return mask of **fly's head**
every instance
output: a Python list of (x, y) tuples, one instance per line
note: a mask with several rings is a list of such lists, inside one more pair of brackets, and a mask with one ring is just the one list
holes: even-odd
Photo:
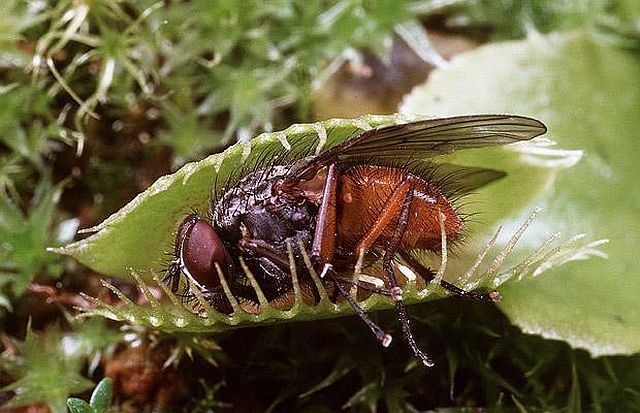
[(194, 213), (186, 217), (178, 228), (174, 249), (174, 258), (169, 265), (163, 281), (170, 286), (172, 292), (176, 293), (179, 288), (181, 275), (185, 275), (185, 282), (189, 285), (193, 285), (203, 291), (216, 289), (220, 284), (218, 268), (223, 272), (228, 272), (231, 265), (231, 260), (228, 252), (220, 236), (207, 220)]

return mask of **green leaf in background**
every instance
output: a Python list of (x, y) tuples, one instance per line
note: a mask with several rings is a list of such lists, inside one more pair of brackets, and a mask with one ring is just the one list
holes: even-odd
[(111, 403), (112, 395), (112, 381), (108, 378), (103, 378), (98, 384), (94, 390), (91, 397), (90, 404), (96, 413), (102, 413), (106, 412)]
[(96, 386), (91, 397), (90, 403), (78, 398), (69, 398), (67, 401), (67, 405), (72, 413), (106, 413), (111, 404), (112, 394), (112, 380), (108, 378), (103, 378)]
[[(640, 351), (640, 312), (637, 307), (640, 288), (640, 262), (636, 249), (640, 244), (640, 201), (638, 156), (640, 129), (640, 62), (638, 56), (604, 43), (597, 37), (577, 32), (569, 34), (533, 35), (526, 41), (491, 44), (459, 56), (447, 67), (434, 72), (424, 86), (418, 88), (406, 99), (403, 109), (405, 113), (445, 116), (454, 114), (495, 112), (528, 114), (545, 122), (549, 128), (548, 136), (564, 149), (584, 149), (584, 157), (576, 166), (559, 174), (554, 184), (534, 200), (530, 205), (542, 205), (545, 209), (525, 236), (521, 245), (521, 254), (527, 254), (526, 246), (533, 245), (552, 232), (559, 231), (569, 235), (587, 233), (590, 239), (609, 238), (608, 260), (594, 259), (572, 263), (552, 270), (540, 277), (504, 286), (501, 308), (523, 331), (566, 341), (574, 347), (587, 349), (592, 355), (629, 354)], [(501, 194), (494, 192), (493, 202), (507, 205), (522, 202), (507, 191)], [(528, 191), (527, 180), (521, 182), (522, 190)]]
[(90, 404), (85, 401), (81, 399), (75, 398), (69, 398), (67, 401), (67, 406), (71, 413), (95, 413)]

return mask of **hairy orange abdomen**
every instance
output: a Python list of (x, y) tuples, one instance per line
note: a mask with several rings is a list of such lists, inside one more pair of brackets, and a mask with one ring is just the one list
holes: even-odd
[[(346, 170), (339, 178), (337, 186), (337, 238), (342, 248), (352, 249), (366, 235), (385, 208), (395, 207), (388, 202), (394, 191), (400, 184), (409, 182), (413, 192), (407, 226), (402, 238), (401, 245), (405, 248), (414, 248), (438, 251), (441, 247), (441, 233), (438, 210), (444, 214), (445, 232), (448, 240), (455, 240), (462, 233), (463, 221), (451, 203), (441, 192), (437, 185), (397, 168), (366, 165), (357, 165)], [(392, 235), (397, 224), (387, 226), (375, 245), (385, 245)]]

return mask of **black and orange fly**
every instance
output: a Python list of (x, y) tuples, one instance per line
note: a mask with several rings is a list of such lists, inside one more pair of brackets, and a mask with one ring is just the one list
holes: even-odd
[[(316, 155), (309, 155), (292, 162), (276, 157), (224, 186), (223, 190), (214, 192), (210, 215), (191, 214), (180, 224), (175, 241), (175, 257), (165, 274), (165, 280), (177, 294), (181, 281), (190, 288), (196, 288), (215, 310), (229, 314), (232, 310), (220, 279), (222, 273), (234, 298), (256, 302), (255, 292), (245, 275), (250, 270), (268, 301), (280, 300), (292, 291), (288, 246), (294, 240), (294, 259), (299, 268), (304, 268), (303, 255), (307, 253), (315, 270), (323, 276), (324, 288), (332, 292), (334, 299), (341, 297), (349, 302), (385, 347), (392, 338), (368, 318), (349, 291), (355, 286), (390, 296), (394, 300), (405, 338), (413, 353), (429, 366), (433, 364), (432, 359), (415, 343), (393, 262), (401, 262), (429, 281), (436, 275), (414, 257), (421, 251), (437, 252), (442, 248), (443, 222), (447, 243), (455, 242), (462, 236), (465, 220), (454, 203), (458, 197), (503, 177), (504, 173), (491, 169), (466, 167), (432, 162), (428, 158), (466, 149), (483, 148), (529, 140), (546, 132), (546, 126), (535, 119), (509, 115), (473, 115), (427, 120), (377, 128), (361, 132)], [(443, 280), (440, 285), (454, 294), (484, 301), (493, 301), (499, 296), (496, 292), (482, 293), (467, 292)], [(378, 288), (353, 278), (353, 273), (376, 267), (385, 286)], [(318, 298), (312, 279), (302, 275), (299, 280), (310, 301)]]

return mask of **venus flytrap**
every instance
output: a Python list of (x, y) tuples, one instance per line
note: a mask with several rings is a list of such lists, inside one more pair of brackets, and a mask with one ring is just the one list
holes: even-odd
[[(303, 268), (289, 256), (294, 292), (291, 302), (269, 302), (248, 267), (242, 265), (243, 271), (255, 291), (257, 303), (238, 302), (227, 286), (226, 275), (219, 269), (220, 280), (231, 309), (229, 314), (221, 313), (210, 305), (197, 288), (188, 299), (176, 297), (161, 280), (167, 264), (164, 254), (174, 243), (176, 225), (188, 211), (198, 210), (204, 213), (209, 207), (211, 191), (218, 192), (228, 180), (252, 170), (270, 156), (283, 156), (292, 161), (304, 156), (305, 151), (318, 152), (335, 145), (360, 131), (383, 125), (406, 122), (405, 118), (390, 116), (371, 116), (354, 120), (333, 120), (307, 125), (294, 125), (284, 131), (263, 134), (249, 142), (236, 145), (224, 152), (187, 165), (174, 174), (162, 178), (122, 209), (94, 228), (90, 237), (53, 251), (71, 256), (103, 273), (134, 279), (151, 304), (140, 306), (128, 299), (110, 283), (103, 284), (120, 298), (122, 305), (112, 306), (89, 296), (94, 308), (85, 311), (84, 316), (98, 315), (170, 332), (220, 332), (237, 327), (336, 317), (354, 313), (346, 302), (333, 303), (324, 291), (323, 283), (313, 267), (304, 248), (299, 248), (305, 258)], [(511, 269), (504, 270), (505, 260), (538, 211), (535, 210), (497, 253), (490, 255), (489, 250), (497, 240), (497, 232), (462, 271), (450, 270), (445, 273), (446, 265), (441, 265), (438, 275), (463, 288), (495, 288), (510, 280), (529, 276), (577, 257), (592, 255), (598, 244), (551, 246), (551, 241), (545, 242), (526, 259)], [(426, 286), (420, 277), (403, 277), (402, 296), (407, 303), (417, 303), (445, 296), (446, 292), (432, 283)], [(320, 292), (318, 303), (305, 302), (297, 279), (302, 272), (308, 272)], [(364, 310), (393, 308), (393, 300), (380, 294), (372, 294), (358, 302)], [(149, 290), (149, 286), (162, 288), (168, 300), (158, 301)], [(541, 166), (531, 163), (517, 166), (529, 168), (532, 173)], [(455, 261), (456, 257), (447, 257), (445, 247), (441, 262)], [(153, 238), (148, 236), (146, 228), (155, 227)], [(441, 237), (446, 247), (446, 233)], [(545, 171), (549, 174), (549, 165), (544, 165)], [(441, 225), (444, 229), (444, 218), (441, 214)], [(527, 149), (517, 148), (520, 153)]]

